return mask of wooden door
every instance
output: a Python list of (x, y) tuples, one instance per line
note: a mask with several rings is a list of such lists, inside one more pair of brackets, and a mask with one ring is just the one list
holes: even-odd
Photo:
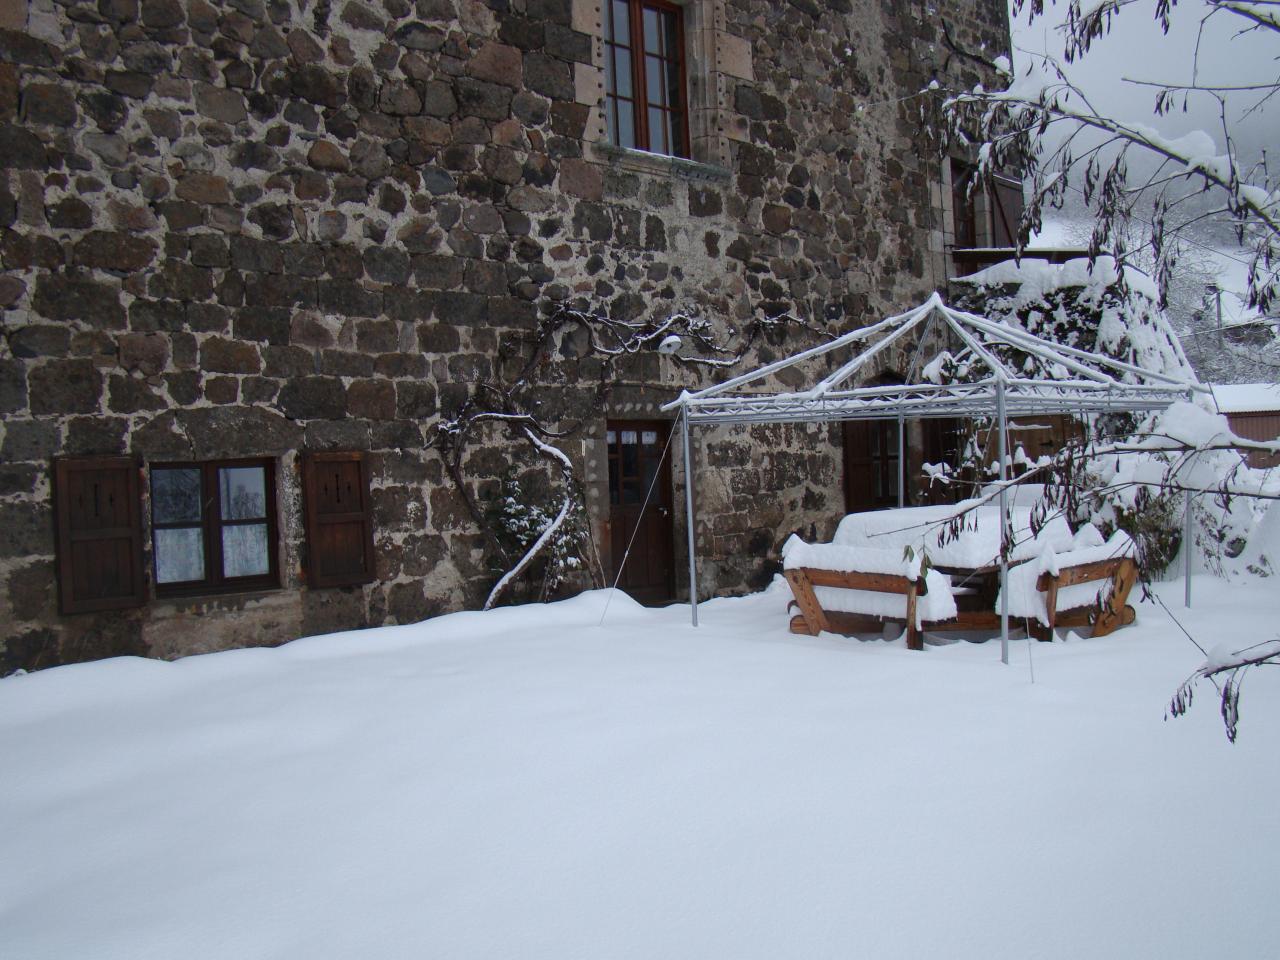
[[(673, 501), (669, 454), (665, 456), (670, 423), (663, 421), (611, 421), (606, 426), (608, 451), (610, 507), (609, 534), (611, 573), (610, 582), (617, 578), (618, 586), (639, 602), (649, 604), (669, 602), (674, 598)], [(641, 512), (648, 495), (649, 505)]]
[(898, 506), (898, 422), (891, 420), (845, 421), (843, 425), (843, 451), (846, 512), (852, 513)]

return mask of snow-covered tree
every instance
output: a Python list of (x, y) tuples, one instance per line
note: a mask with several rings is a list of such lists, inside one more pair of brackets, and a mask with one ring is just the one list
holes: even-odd
[[(1092, 99), (1072, 80), (1068, 65), (1085, 58), (1120, 16), (1139, 16), (1144, 8), (1166, 35), (1177, 17), (1200, 17), (1200, 30), (1225, 19), (1239, 26), (1234, 36), (1260, 35), (1280, 53), (1280, 1), (1200, 0), (1179, 5), (1177, 0), (1067, 0), (1061, 56), (1035, 55), (1015, 73), (1005, 57), (990, 63), (1008, 82), (1006, 89), (948, 91), (942, 109), (949, 143), (975, 146), (980, 171), (989, 178), (997, 171), (1018, 171), (1028, 188), (1020, 235), (1022, 245), (1041, 225), (1046, 212), (1061, 205), (1069, 193), (1079, 192), (1094, 214), (1090, 251), (1131, 262), (1130, 228), (1140, 226), (1162, 293), (1171, 284), (1180, 250), (1178, 233), (1209, 219), (1229, 220), (1239, 244), (1249, 252), (1247, 291), (1249, 305), (1265, 311), (1280, 305), (1280, 193), (1263, 154), (1247, 157), (1234, 136), (1242, 96), (1251, 99), (1245, 110), (1260, 111), (1280, 90), (1274, 57), (1265, 76), (1205, 80), (1199, 72), (1199, 48), (1189, 64), (1158, 63), (1165, 76), (1131, 80), (1151, 89), (1155, 118), (1204, 102), (1213, 105), (1219, 121), (1215, 137), (1201, 130), (1176, 138), (1164, 136), (1150, 124), (1115, 115), (1108, 104)], [(1044, 15), (1045, 0), (1013, 0), (1014, 14)]]

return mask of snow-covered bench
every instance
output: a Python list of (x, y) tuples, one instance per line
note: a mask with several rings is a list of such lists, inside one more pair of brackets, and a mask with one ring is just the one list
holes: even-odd
[[(1129, 536), (1119, 530), (1106, 542), (1092, 525), (1085, 524), (1075, 536), (1069, 551), (1057, 552), (1046, 546), (1038, 559), (1009, 568), (1009, 617), (1026, 620), (1028, 632), (1040, 639), (1052, 639), (1054, 627), (1091, 627), (1091, 636), (1101, 637), (1135, 621), (1136, 612), (1126, 601), (1138, 578), (1135, 545)], [(997, 596), (996, 611), (1002, 601)]]
[[(1001, 598), (997, 594), (993, 608), (957, 610), (957, 594), (948, 575), (931, 568), (922, 576), (920, 559), (904, 560), (902, 552), (837, 544), (807, 544), (794, 534), (783, 546), (784, 575), (790, 585), (800, 613), (789, 621), (791, 632), (812, 635), (824, 631), (847, 634), (881, 631), (886, 622), (905, 623), (908, 649), (923, 650), (923, 631), (999, 630)], [(1136, 613), (1126, 602), (1138, 576), (1133, 540), (1120, 531), (1105, 543), (1096, 529), (1087, 524), (1072, 540), (1069, 549), (1057, 553), (1046, 542), (1040, 555), (1009, 567), (1009, 618), (1024, 622), (1029, 633), (1040, 639), (1052, 639), (1054, 627), (1090, 627), (1092, 637), (1104, 636), (1135, 621)]]
[(801, 613), (790, 621), (791, 632), (812, 635), (825, 631), (848, 634), (881, 630), (887, 621), (905, 623), (908, 649), (923, 649), (922, 631), (926, 624), (956, 617), (956, 607), (947, 576), (930, 569), (921, 576), (921, 561), (905, 560), (901, 551), (830, 544), (810, 544), (793, 535), (783, 546), (784, 572)]

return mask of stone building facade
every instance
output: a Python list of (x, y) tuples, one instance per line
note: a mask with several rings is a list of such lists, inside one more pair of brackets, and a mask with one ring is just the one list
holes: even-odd
[[(170, 657), (368, 625), (403, 623), (480, 602), (495, 579), (484, 543), (429, 445), (433, 429), (492, 368), (501, 338), (530, 328), (552, 305), (576, 301), (626, 320), (696, 310), (725, 330), (785, 312), (837, 333), (918, 301), (947, 282), (948, 173), (921, 136), (918, 92), (934, 77), (965, 84), (994, 79), (943, 42), (942, 21), (958, 46), (993, 58), (1009, 48), (1004, 1), (691, 0), (673, 5), (682, 25), (690, 156), (678, 159), (614, 146), (605, 119), (606, 4), (592, 0), (1, 0), (0, 22), (0, 672), (124, 654)], [(762, 584), (779, 542), (792, 530), (827, 532), (841, 511), (839, 431), (818, 427), (709, 431), (699, 439), (701, 583), (721, 594)], [(215, 460), (264, 464), (271, 523), (235, 527), (225, 498), (219, 537), (263, 537), (275, 572), (269, 588), (235, 589), (228, 558), (221, 590), (159, 590), (156, 550), (162, 530), (156, 469), (208, 470), (204, 509), (228, 474)], [(56, 461), (129, 457), (142, 563), (134, 602), (111, 609), (64, 613), (74, 531), (58, 528)], [(306, 455), (326, 451), (362, 453), (372, 566), (364, 583), (317, 586), (303, 494)], [(659, 405), (699, 378), (651, 352), (622, 365), (607, 410), (563, 446), (577, 465), (595, 538), (609, 552), (608, 422), (660, 420)], [(507, 464), (498, 446), (469, 456), (469, 476), (490, 488)], [(571, 375), (548, 391), (548, 416), (582, 403)], [(760, 344), (747, 365), (814, 342), (812, 331), (798, 330), (789, 341)], [(677, 518), (670, 562), (682, 564)]]

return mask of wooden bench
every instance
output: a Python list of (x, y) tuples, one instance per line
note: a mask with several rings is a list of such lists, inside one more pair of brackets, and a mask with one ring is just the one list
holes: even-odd
[[(1136, 612), (1126, 601), (1138, 578), (1138, 566), (1131, 557), (1120, 557), (1061, 567), (1056, 575), (1041, 573), (1036, 580), (1036, 589), (1044, 595), (1048, 625), (1034, 617), (1010, 616), (1011, 622), (1022, 621), (1028, 633), (1037, 639), (1052, 640), (1054, 628), (1091, 627), (1091, 637), (1103, 637), (1136, 620)], [(800, 612), (790, 620), (791, 633), (815, 635), (823, 631), (846, 634), (874, 632), (898, 618), (824, 610), (819, 602), (813, 587), (834, 587), (902, 595), (905, 599), (907, 649), (923, 650), (922, 628), (916, 625), (917, 599), (928, 592), (924, 580), (886, 574), (836, 571), (807, 567), (784, 570)], [(1000, 611), (989, 609), (960, 609), (954, 618), (924, 623), (928, 630), (939, 631), (1000, 630)], [(1107, 600), (1059, 611), (1057, 607), (1059, 592), (1066, 587), (1109, 580), (1113, 583)]]
[(913, 580), (904, 576), (878, 573), (844, 572), (802, 567), (783, 571), (801, 613), (790, 620), (790, 632), (814, 636), (823, 631), (847, 634), (880, 630), (889, 618), (862, 614), (824, 610), (816, 597), (813, 587), (833, 587), (901, 595), (905, 597), (905, 617), (908, 649), (923, 650), (923, 636), (916, 623), (917, 599), (927, 594), (927, 585), (923, 578)]
[[(1060, 568), (1057, 576), (1042, 572), (1037, 579), (1036, 588), (1045, 595), (1045, 605), (1049, 623), (1044, 625), (1037, 619), (1028, 619), (1028, 632), (1039, 640), (1052, 640), (1055, 627), (1092, 627), (1090, 637), (1106, 636), (1123, 626), (1132, 624), (1136, 619), (1136, 610), (1127, 604), (1128, 596), (1138, 580), (1138, 567), (1136, 561), (1127, 556)], [(1057, 610), (1058, 592), (1065, 587), (1106, 580), (1112, 581), (1112, 589), (1105, 601), (1062, 611)]]

